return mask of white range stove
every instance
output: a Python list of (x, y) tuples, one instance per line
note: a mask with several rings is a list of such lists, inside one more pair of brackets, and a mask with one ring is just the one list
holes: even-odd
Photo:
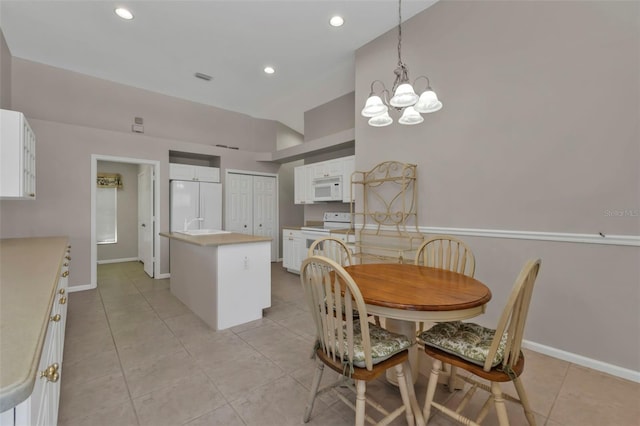
[(327, 236), (333, 231), (340, 230), (348, 230), (351, 226), (351, 214), (348, 212), (325, 212), (323, 216), (323, 224), (314, 226), (305, 226), (300, 228), (304, 235), (308, 237), (315, 237), (312, 239), (315, 239)]

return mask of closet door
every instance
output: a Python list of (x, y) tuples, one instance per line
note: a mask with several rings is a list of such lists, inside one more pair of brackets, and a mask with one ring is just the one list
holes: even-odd
[(272, 238), (271, 243), (272, 260), (278, 260), (273, 258), (273, 254), (277, 252), (277, 242), (278, 236), (277, 229), (277, 219), (276, 196), (277, 192), (276, 183), (276, 178), (268, 176), (253, 176), (253, 234)]
[(225, 230), (245, 234), (253, 235), (253, 176), (244, 174), (228, 173), (226, 182), (227, 200), (225, 223), (226, 225)]

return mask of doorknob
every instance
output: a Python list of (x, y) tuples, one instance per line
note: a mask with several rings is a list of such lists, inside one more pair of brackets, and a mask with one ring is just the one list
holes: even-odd
[(244, 228), (247, 228), (247, 225), (245, 223)]
[(146, 227), (146, 223), (145, 225), (144, 223), (140, 226), (145, 227)]

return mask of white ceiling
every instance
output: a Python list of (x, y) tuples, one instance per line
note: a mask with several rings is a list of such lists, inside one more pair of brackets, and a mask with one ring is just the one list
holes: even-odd
[[(396, 26), (398, 19), (398, 4), (396, 0), (361, 0), (339, 1), (318, 0), (256, 1), (237, 0), (229, 1), (206, 0), (196, 1), (117, 1), (93, 0), (57, 1), (1, 0), (0, 5), (0, 26), (13, 56), (188, 100), (247, 114), (254, 117), (276, 120), (302, 133), (304, 112), (354, 90), (354, 68), (355, 50)], [(405, 0), (402, 4), (403, 21), (425, 9), (438, 0)], [(113, 12), (116, 6), (127, 6), (136, 16), (131, 22), (120, 19)], [(344, 16), (345, 24), (339, 28), (330, 27), (328, 21), (335, 13)], [(196, 71), (215, 77), (209, 83), (195, 77)], [(265, 75), (262, 68), (271, 64), (277, 71), (272, 75)], [(393, 71), (396, 61), (395, 52), (389, 56), (389, 72)]]

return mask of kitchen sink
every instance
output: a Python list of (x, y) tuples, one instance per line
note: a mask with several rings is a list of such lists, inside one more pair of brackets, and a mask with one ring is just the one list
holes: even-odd
[(197, 230), (175, 231), (175, 232), (193, 236), (200, 235), (210, 235), (225, 234), (232, 233), (229, 231), (210, 229), (197, 229)]

